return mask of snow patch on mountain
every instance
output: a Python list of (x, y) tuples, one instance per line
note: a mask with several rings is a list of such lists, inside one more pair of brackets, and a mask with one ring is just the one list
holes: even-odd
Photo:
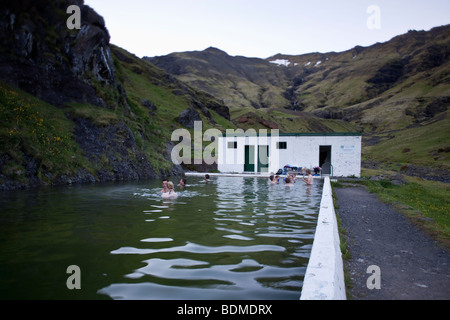
[(269, 60), (270, 63), (277, 64), (279, 66), (284, 66), (288, 67), (291, 63), (289, 60), (283, 59), (278, 59), (270, 61)]

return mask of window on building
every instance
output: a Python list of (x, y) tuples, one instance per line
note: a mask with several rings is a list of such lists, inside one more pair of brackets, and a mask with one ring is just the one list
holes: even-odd
[(287, 148), (287, 142), (278, 142), (277, 145), (277, 149), (284, 150), (288, 149)]
[(237, 142), (228, 142), (228, 149), (237, 149)]

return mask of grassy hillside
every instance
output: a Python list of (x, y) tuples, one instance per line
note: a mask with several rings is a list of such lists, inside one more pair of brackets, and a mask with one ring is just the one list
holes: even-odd
[[(404, 183), (400, 185), (391, 183), (391, 181), (387, 179), (376, 181), (368, 179), (363, 182), (371, 192), (376, 193), (381, 200), (392, 205), (417, 225), (432, 236), (442, 244), (450, 249), (450, 217), (448, 213), (450, 210), (450, 201), (448, 195), (450, 188), (449, 184), (435, 181), (428, 181), (420, 178), (412, 177), (405, 177)], [(381, 172), (375, 170), (363, 169), (363, 176), (370, 176), (377, 175)], [(382, 171), (385, 176), (398, 175), (395, 171)]]
[(375, 145), (365, 145), (364, 156), (365, 160), (387, 163), (393, 169), (402, 171), (406, 171), (409, 166), (413, 165), (435, 169), (437, 175), (443, 175), (446, 171), (450, 171), (450, 158), (449, 154), (450, 150), (450, 116), (448, 110), (440, 115), (442, 119), (426, 125), (408, 128), (383, 134), (373, 135), (379, 141)]
[[(131, 171), (135, 177), (134, 171), (147, 170), (146, 175), (171, 175), (174, 166), (170, 154), (172, 133), (176, 128), (187, 128), (177, 120), (179, 116), (186, 109), (195, 109), (203, 123), (204, 130), (215, 127), (221, 130), (235, 127), (226, 117), (228, 109), (211, 96), (188, 87), (158, 68), (118, 47), (112, 46), (112, 51), (116, 75), (124, 89), (122, 98), (126, 103), (113, 105), (109, 108), (71, 101), (66, 102), (62, 108), (57, 108), (11, 85), (0, 81), (0, 184), (9, 188), (24, 186), (69, 183), (103, 180), (127, 179), (127, 171)], [(99, 83), (93, 83), (94, 89), (105, 97), (110, 93)], [(145, 169), (139, 169), (144, 159), (151, 165)], [(117, 177), (118, 167), (122, 170)]]
[(81, 10), (81, 30), (70, 30), (60, 21), (65, 21), (67, 4), (62, 0), (53, 1), (45, 0), (36, 3), (24, 0), (17, 0), (14, 5), (6, 3), (0, 4), (0, 74), (0, 189), (14, 189), (33, 186), (102, 181), (117, 181), (143, 179), (182, 173), (182, 168), (174, 164), (171, 158), (171, 150), (175, 142), (171, 141), (172, 132), (178, 128), (187, 128), (192, 131), (194, 121), (202, 121), (204, 130), (214, 127), (220, 130), (235, 127), (230, 121), (229, 108), (213, 96), (190, 87), (161, 69), (109, 43), (110, 37), (104, 19), (81, 0), (74, 0)]
[[(74, 175), (79, 168), (83, 168), (91, 173), (94, 169), (82, 154), (81, 150), (73, 136), (74, 123), (65, 116), (64, 111), (46, 103), (25, 92), (0, 81), (0, 152), (3, 164), (1, 174), (21, 184), (26, 184), (28, 180), (35, 176), (44, 181), (50, 181), (53, 176)], [(0, 179), (0, 184), (5, 182)]]
[(358, 128), (342, 121), (328, 121), (304, 112), (294, 112), (284, 108), (291, 103), (285, 89), (290, 85), (290, 71), (264, 60), (229, 56), (224, 52), (214, 48), (209, 48), (203, 51), (174, 53), (164, 57), (145, 58), (143, 59), (157, 65), (174, 75), (180, 80), (200, 90), (205, 91), (223, 101), (230, 109), (231, 118), (236, 125), (244, 129), (250, 128), (259, 129), (277, 128), (284, 132), (302, 132), (321, 131), (326, 132), (337, 131), (354, 131)]
[[(203, 130), (214, 128), (224, 131), (228, 128), (235, 128), (234, 124), (224, 116), (223, 111), (228, 109), (213, 97), (205, 93), (191, 88), (169, 75), (164, 71), (149, 63), (118, 47), (113, 47), (116, 69), (125, 88), (134, 121), (134, 125), (143, 139), (144, 147), (152, 156), (151, 162), (157, 168), (161, 166), (171, 166), (168, 144), (170, 144), (172, 134), (175, 129), (180, 128), (189, 129), (193, 138), (193, 129), (185, 127), (177, 121), (179, 115), (188, 108), (196, 108), (203, 123)], [(150, 102), (150, 110), (145, 101)]]
[(162, 68), (175, 76), (180, 80), (212, 95), (221, 100), (233, 110), (247, 108), (258, 109), (272, 106), (283, 107), (288, 101), (283, 97), (284, 87), (287, 83), (284, 71), (263, 60), (241, 57), (233, 57), (216, 48), (209, 48), (203, 51), (199, 51), (180, 53), (174, 53), (167, 56), (150, 58), (146, 56), (144, 59)]
[(237, 126), (246, 130), (250, 128), (259, 129), (277, 128), (282, 132), (288, 133), (317, 132), (358, 132), (359, 127), (351, 123), (341, 120), (323, 119), (306, 112), (289, 110), (282, 108), (272, 108), (270, 109), (262, 109), (256, 110), (248, 109), (244, 109), (239, 112), (234, 113), (235, 118), (234, 121)]

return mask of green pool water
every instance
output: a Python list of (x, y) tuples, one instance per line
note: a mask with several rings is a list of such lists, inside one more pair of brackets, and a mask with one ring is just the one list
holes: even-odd
[[(299, 299), (303, 280), (314, 237), (323, 184), (319, 181), (311, 187), (299, 181), (292, 187), (270, 185), (268, 180), (259, 178), (216, 177), (206, 184), (201, 178), (189, 177), (186, 189), (176, 188), (178, 199), (166, 200), (160, 197), (161, 184), (159, 180), (129, 183), (101, 184), (0, 193), (0, 299), (112, 299), (229, 300)], [(78, 279), (82, 289), (68, 290), (67, 281), (72, 275), (66, 271), (71, 264), (79, 267)]]

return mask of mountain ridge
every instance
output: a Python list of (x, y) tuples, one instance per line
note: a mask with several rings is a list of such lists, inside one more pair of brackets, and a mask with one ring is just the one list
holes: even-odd
[[(266, 59), (254, 58), (247, 58), (240, 56), (231, 56), (219, 49), (210, 47), (202, 51), (180, 52), (158, 57), (144, 57), (144, 59), (177, 76), (188, 83), (192, 83), (197, 87), (217, 95), (215, 84), (210, 82), (218, 75), (229, 74), (233, 76), (240, 74), (246, 81), (259, 87), (254, 90), (268, 91), (270, 85), (282, 86), (284, 91), (278, 90), (278, 97), (269, 101), (276, 107), (280, 107), (279, 102), (287, 103), (284, 107), (289, 106), (286, 96), (290, 88), (286, 83), (298, 86), (308, 75), (324, 69), (324, 65), (335, 59), (342, 63), (350, 63), (342, 57), (351, 55), (351, 59), (357, 59), (359, 55), (364, 54), (368, 51), (377, 49), (382, 50), (393, 45), (392, 49), (396, 55), (417, 55), (413, 50), (415, 46), (425, 46), (427, 41), (442, 36), (447, 46), (450, 25), (433, 28), (429, 31), (411, 31), (406, 34), (397, 36), (386, 42), (364, 47), (358, 46), (342, 52), (310, 53), (299, 55), (293, 55), (277, 54)], [(365, 79), (364, 83), (372, 83), (372, 89), (378, 92), (368, 94), (363, 98), (369, 100), (389, 87), (390, 82), (393, 83), (400, 78), (401, 74), (395, 74), (395, 68), (403, 68), (403, 64), (407, 64), (408, 57), (403, 57), (405, 61), (397, 60), (380, 66), (378, 75), (374, 74), (373, 79)], [(233, 107), (243, 107), (251, 105), (256, 108), (263, 107), (268, 107), (266, 102), (262, 99), (257, 101), (247, 96), (247, 103), (238, 103), (234, 104), (232, 100), (225, 98), (228, 93), (217, 96)], [(435, 50), (435, 57), (429, 60), (430, 64), (423, 69), (435, 67), (433, 63), (439, 63), (439, 59), (448, 61), (448, 53), (446, 48), (435, 47), (429, 50)], [(289, 64), (282, 72), (274, 65), (270, 66), (266, 62), (275, 62), (284, 61)], [(233, 92), (237, 88), (232, 78), (227, 78), (232, 83), (225, 88)], [(296, 104), (302, 105), (303, 99), (297, 99), (290, 106), (295, 109)], [(380, 76), (384, 71), (393, 73), (392, 78)], [(336, 67), (326, 71), (324, 78), (328, 76)], [(221, 60), (215, 59), (217, 55), (211, 52), (220, 53)], [(267, 70), (257, 70), (257, 67), (267, 67)], [(346, 101), (346, 105), (354, 105), (353, 101)], [(266, 74), (275, 75), (275, 78), (267, 78)], [(238, 91), (240, 95), (245, 95), (244, 91)], [(200, 63), (202, 68), (196, 68)], [(445, 52), (438, 52), (441, 48)], [(406, 45), (413, 40), (410, 46)], [(315, 106), (324, 107), (319, 104)]]

